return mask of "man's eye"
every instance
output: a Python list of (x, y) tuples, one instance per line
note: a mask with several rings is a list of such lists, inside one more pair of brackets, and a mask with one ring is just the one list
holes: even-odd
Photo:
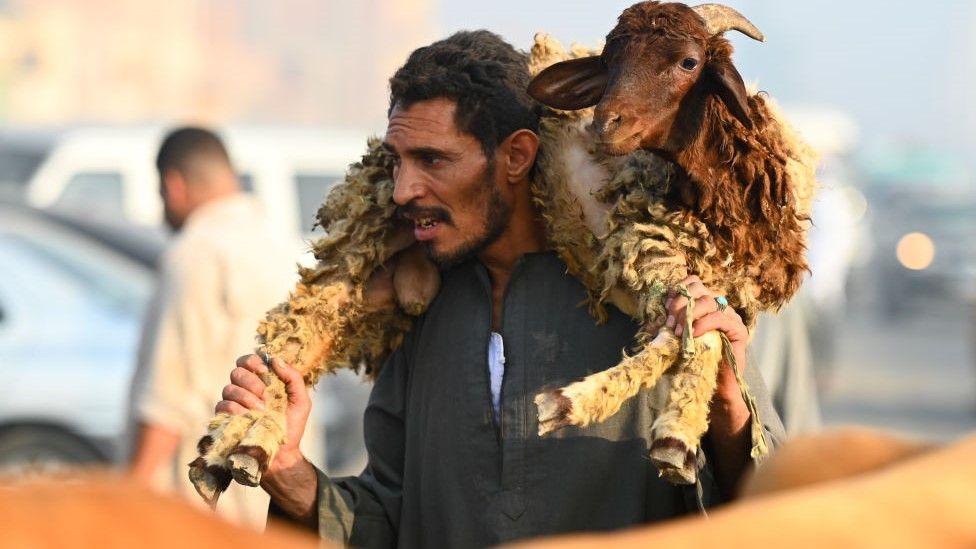
[(442, 157), (435, 155), (422, 155), (421, 160), (425, 165), (430, 166), (436, 166), (442, 163), (443, 159)]

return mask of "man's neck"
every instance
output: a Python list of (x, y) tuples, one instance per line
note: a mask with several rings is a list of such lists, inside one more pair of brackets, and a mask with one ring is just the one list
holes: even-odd
[(491, 278), (493, 303), (493, 329), (498, 330), (501, 325), (501, 306), (505, 290), (516, 262), (525, 254), (546, 250), (545, 226), (543, 221), (532, 206), (530, 200), (523, 200), (516, 204), (508, 227), (496, 240), (479, 254), (478, 259), (487, 269)]

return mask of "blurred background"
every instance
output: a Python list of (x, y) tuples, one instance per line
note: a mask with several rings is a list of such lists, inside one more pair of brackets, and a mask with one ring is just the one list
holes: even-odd
[[(313, 216), (324, 195), (362, 151), (366, 136), (384, 131), (387, 79), (411, 50), (459, 29), (486, 27), (526, 50), (536, 31), (547, 31), (561, 41), (598, 45), (628, 1), (324, 0), (0, 0), (0, 337), (0, 371), (13, 389), (0, 398), (0, 471), (49, 470), (75, 463), (119, 461), (122, 454), (127, 395), (143, 313), (154, 284), (156, 263), (166, 239), (153, 160), (165, 129), (185, 122), (212, 125), (226, 139), (244, 188), (260, 199), (275, 222), (299, 239), (310, 239)], [(742, 76), (778, 100), (798, 129), (822, 154), (821, 191), (814, 208), (810, 248), (812, 274), (801, 295), (777, 317), (762, 319), (751, 360), (764, 370), (791, 433), (842, 423), (862, 423), (930, 439), (950, 439), (976, 427), (976, 99), (976, 4), (968, 0), (932, 0), (923, 7), (901, 0), (779, 2), (771, 0), (727, 0), (766, 32), (765, 45), (731, 33)], [(339, 376), (320, 383), (316, 415), (326, 434), (326, 468), (334, 474), (356, 473), (362, 464), (361, 413), (369, 388), (353, 376)]]

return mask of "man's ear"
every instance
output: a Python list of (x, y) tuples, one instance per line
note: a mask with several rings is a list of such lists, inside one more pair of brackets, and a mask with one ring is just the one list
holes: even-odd
[(711, 78), (715, 91), (732, 114), (747, 128), (752, 129), (752, 122), (749, 116), (748, 94), (741, 76), (730, 60), (720, 62), (710, 63), (707, 68), (709, 78)]
[(168, 169), (163, 174), (161, 180), (161, 184), (167, 200), (174, 201), (181, 203), (185, 202), (187, 198), (188, 188), (186, 181), (181, 172), (175, 169)]
[(506, 178), (509, 183), (513, 183), (524, 180), (528, 175), (534, 164), (539, 144), (539, 137), (529, 129), (521, 129), (512, 133), (505, 141), (503, 150), (507, 156), (507, 169)]
[(599, 102), (607, 85), (608, 75), (607, 70), (600, 56), (591, 56), (557, 63), (540, 72), (531, 82), (528, 88), (529, 95), (541, 103), (549, 107), (562, 110), (577, 110), (593, 106)]

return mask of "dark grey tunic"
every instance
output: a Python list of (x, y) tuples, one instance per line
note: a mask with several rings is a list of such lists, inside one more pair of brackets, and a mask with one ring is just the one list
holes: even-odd
[[(554, 388), (617, 364), (638, 328), (630, 318), (611, 308), (609, 322), (598, 326), (581, 305), (586, 292), (553, 253), (524, 256), (514, 268), (504, 300), (502, 332), (506, 354), (500, 425), (493, 420), (487, 361), (492, 306), (489, 275), (483, 266), (472, 260), (445, 273), (441, 292), (398, 350), (387, 361), (373, 389), (364, 419), (369, 462), (360, 477), (331, 479), (319, 471), (320, 535), (335, 541), (363, 547), (480, 547), (520, 538), (574, 531), (611, 529), (667, 519), (695, 510), (694, 488), (673, 486), (659, 479), (648, 457), (651, 428), (650, 391), (643, 391), (610, 420), (582, 429), (570, 427), (540, 439), (533, 396), (544, 388)], [(783, 431), (754, 367), (747, 375), (774, 446)], [(703, 474), (706, 503), (714, 504), (720, 497), (707, 469)]]

